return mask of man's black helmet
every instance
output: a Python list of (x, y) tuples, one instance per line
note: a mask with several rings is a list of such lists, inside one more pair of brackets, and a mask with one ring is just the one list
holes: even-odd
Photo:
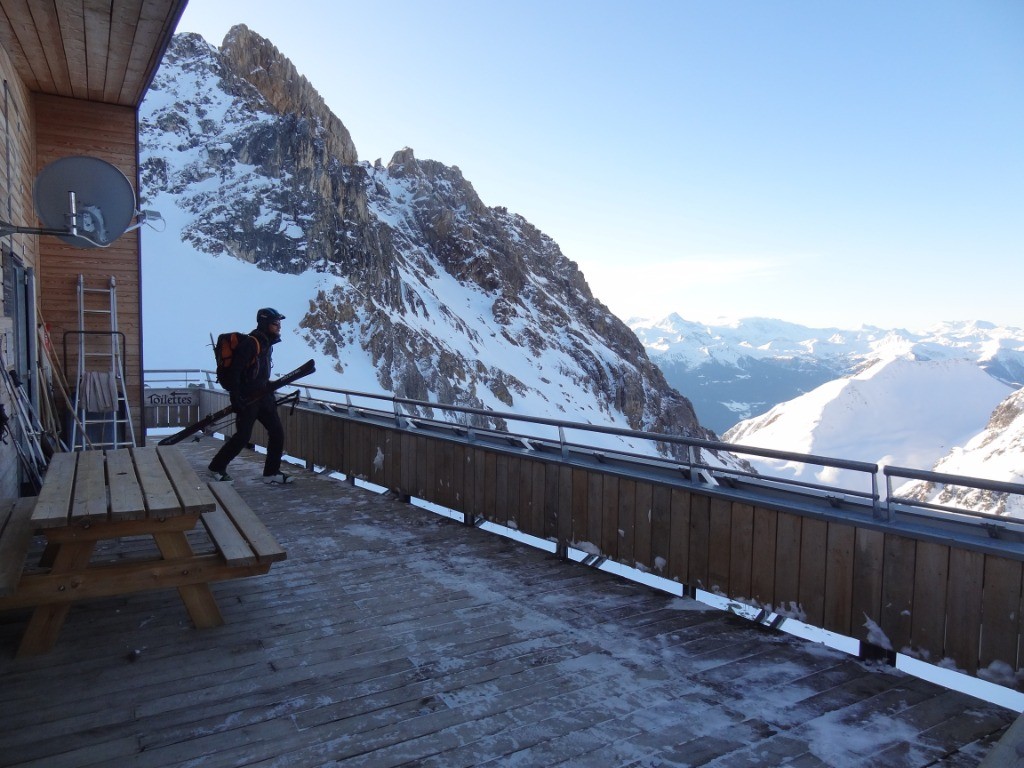
[(258, 310), (256, 319), (257, 321), (257, 327), (262, 328), (273, 322), (285, 319), (285, 316), (276, 310), (277, 309), (267, 307)]

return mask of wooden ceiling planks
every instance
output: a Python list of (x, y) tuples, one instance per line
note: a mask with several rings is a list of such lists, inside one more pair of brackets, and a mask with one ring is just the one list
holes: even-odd
[(94, 101), (105, 101), (105, 90), (107, 74), (107, 53), (111, 32), (109, 0), (85, 0), (83, 4), (84, 14), (84, 35), (86, 55), (85, 65), (88, 99)]
[[(65, 71), (70, 89), (75, 98), (88, 98), (88, 84), (73, 74), (85, 71), (86, 47), (84, 31), (84, 19), (82, 13), (72, 13), (62, 12), (56, 8), (53, 23), (59, 30), (59, 42), (62, 47)], [(58, 0), (57, 5), (67, 5), (70, 0)], [(78, 1), (79, 8), (82, 2)]]
[[(143, 83), (146, 88), (161, 63), (165, 46), (163, 38), (166, 29), (176, 27), (178, 17), (183, 8), (174, 8), (173, 4), (161, 3), (141, 3), (135, 34), (136, 38), (128, 68), (133, 83)], [(123, 98), (129, 98), (129, 93), (122, 93)]]
[(123, 88), (131, 89), (132, 83), (128, 75), (128, 69), (135, 40), (140, 3), (136, 0), (113, 0), (110, 16), (110, 39), (106, 60), (106, 75), (103, 101), (114, 103), (122, 103), (121, 96)]
[(0, 0), (0, 41), (29, 91), (120, 105), (137, 107), (159, 63), (187, 0)]
[[(0, 7), (2, 26), (0, 30), (0, 44), (8, 54), (26, 86), (30, 90), (40, 90), (42, 86), (32, 62), (45, 61), (41, 44), (25, 0), (0, 0)], [(48, 73), (42, 83), (50, 82)]]

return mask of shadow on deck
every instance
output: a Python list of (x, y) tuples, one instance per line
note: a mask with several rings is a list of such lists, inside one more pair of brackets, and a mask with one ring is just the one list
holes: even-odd
[[(303, 472), (291, 488), (259, 484), (261, 459), (246, 451), (231, 467), (236, 487), (288, 551), (288, 558), (262, 577), (213, 585), (227, 624), (216, 629), (194, 630), (174, 593), (142, 594), (75, 605), (53, 653), (24, 661), (12, 658), (28, 613), (21, 610), (0, 615), (0, 766), (171, 766), (476, 765), (685, 766), (977, 766), (1017, 715), (1011, 711), (735, 618), (688, 599), (674, 597), (597, 571), (326, 477)], [(208, 438), (182, 447), (201, 471), (220, 442)]]

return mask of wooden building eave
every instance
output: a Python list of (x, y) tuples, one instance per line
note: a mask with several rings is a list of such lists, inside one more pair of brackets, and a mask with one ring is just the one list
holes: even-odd
[(25, 0), (0, 0), (0, 44), (7, 52), (25, 87), (32, 92), (138, 108), (156, 72), (188, 0), (52, 0), (48, 2), (29, 2)]

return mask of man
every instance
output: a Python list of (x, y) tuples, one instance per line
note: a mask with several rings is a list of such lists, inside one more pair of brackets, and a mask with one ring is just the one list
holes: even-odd
[(269, 391), (254, 400), (258, 393), (267, 387), (272, 366), (272, 346), (280, 341), (281, 320), (286, 319), (275, 308), (261, 308), (257, 314), (257, 327), (240, 342), (234, 353), (230, 369), (222, 382), (229, 393), (236, 414), (235, 433), (225, 443), (211, 461), (208, 467), (218, 481), (231, 481), (226, 467), (250, 441), (255, 422), (259, 421), (266, 429), (268, 436), (267, 450), (263, 473), (264, 483), (289, 484), (294, 479), (280, 470), (284, 439), (284, 431), (277, 410), (275, 394)]

